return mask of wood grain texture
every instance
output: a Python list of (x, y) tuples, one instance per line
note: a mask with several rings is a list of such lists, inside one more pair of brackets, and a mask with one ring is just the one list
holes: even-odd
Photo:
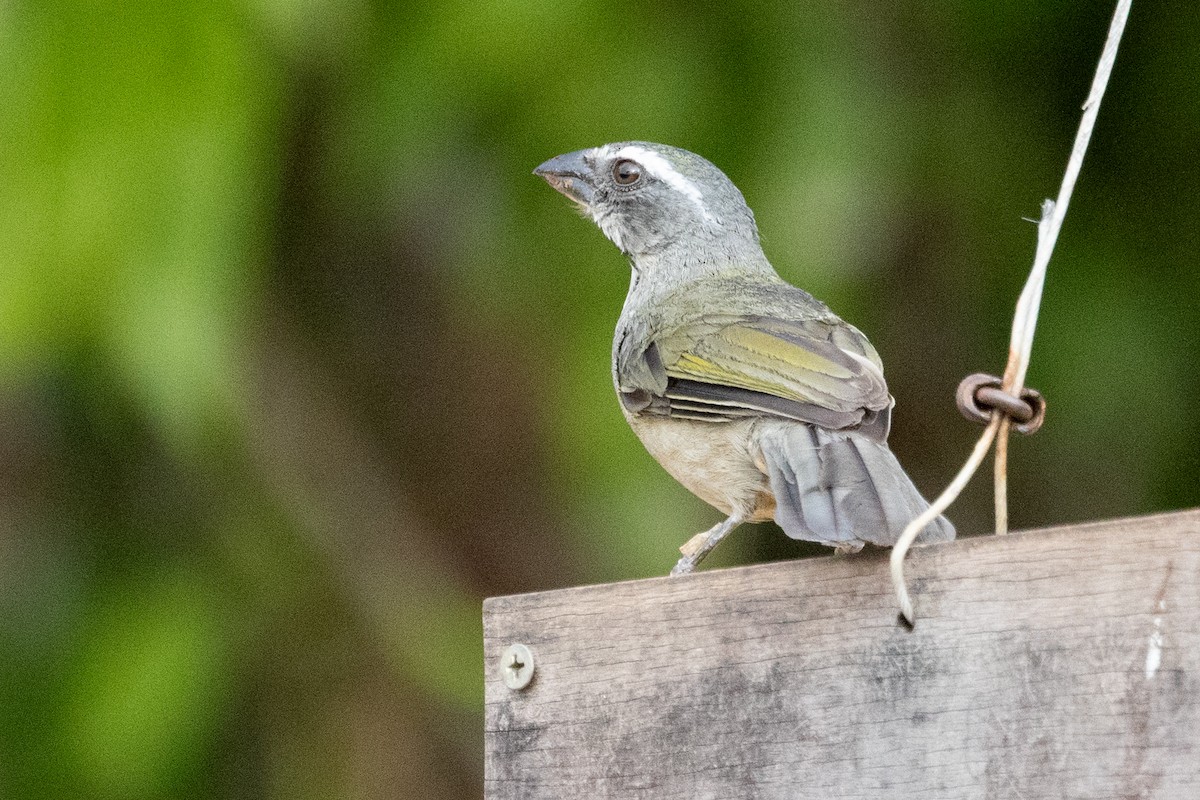
[[(486, 714), (486, 797), (490, 800), (593, 798), (1165, 798), (1200, 798), (1200, 510), (967, 540), (913, 550), (908, 569), (920, 619), (913, 633), (898, 625), (884, 551), (491, 599), (485, 602)], [(536, 660), (535, 680), (523, 692), (507, 689), (498, 674), (501, 652), (512, 641), (530, 645)]]

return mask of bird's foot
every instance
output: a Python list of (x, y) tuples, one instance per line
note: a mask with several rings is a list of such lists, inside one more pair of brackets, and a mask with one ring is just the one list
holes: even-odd
[[(679, 562), (681, 563), (687, 560), (696, 561), (697, 554), (706, 554), (710, 548), (709, 541), (715, 531), (711, 529), (697, 534), (692, 537), (683, 545), (678, 550), (686, 557)], [(693, 569), (696, 563), (692, 563)], [(690, 568), (685, 571), (692, 571)]]
[(676, 564), (671, 570), (670, 575), (672, 577), (689, 574), (695, 570), (696, 562), (693, 557), (685, 555)]
[(672, 569), (670, 575), (674, 576), (688, 574), (694, 571), (699, 562), (731, 531), (742, 521), (743, 517), (735, 514), (706, 531), (695, 535), (679, 548), (683, 556)]

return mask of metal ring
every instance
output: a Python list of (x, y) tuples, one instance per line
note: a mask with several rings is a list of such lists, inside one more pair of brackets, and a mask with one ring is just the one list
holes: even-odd
[(981, 409), (976, 399), (976, 392), (980, 387), (989, 386), (1000, 387), (1002, 381), (997, 377), (982, 373), (975, 373), (964, 378), (957, 388), (956, 395), (956, 404), (962, 415), (969, 421), (984, 425), (990, 421), (990, 411)]
[(1032, 415), (1028, 420), (1013, 424), (1013, 430), (1023, 435), (1029, 435), (1040, 429), (1045, 419), (1047, 405), (1045, 399), (1038, 391), (1028, 387), (1023, 387), (1020, 393), (1020, 399), (1032, 409)]
[(969, 420), (981, 424), (986, 424), (991, 420), (991, 411), (996, 410), (1011, 418), (1015, 432), (1027, 435), (1037, 431), (1045, 421), (1046, 401), (1038, 391), (1027, 387), (1022, 389), (1018, 398), (1002, 390), (1002, 380), (998, 377), (982, 373), (975, 373), (963, 379), (956, 392), (956, 403), (963, 416)]
[(1001, 389), (988, 385), (977, 388), (974, 396), (978, 405), (1000, 411), (1019, 423), (1028, 422), (1034, 415), (1034, 409), (1022, 399), (1009, 394)]

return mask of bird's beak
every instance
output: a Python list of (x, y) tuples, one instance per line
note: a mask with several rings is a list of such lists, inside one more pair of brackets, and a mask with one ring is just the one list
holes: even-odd
[(588, 207), (594, 196), (593, 173), (584, 156), (587, 151), (581, 150), (554, 157), (538, 166), (532, 173), (544, 178), (553, 188), (581, 206)]

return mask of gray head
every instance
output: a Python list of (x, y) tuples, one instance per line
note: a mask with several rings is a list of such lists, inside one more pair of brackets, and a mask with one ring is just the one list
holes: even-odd
[(565, 154), (546, 161), (533, 171), (547, 180), (554, 188), (578, 204), (583, 212), (596, 222), (607, 237), (636, 262), (647, 257), (670, 255), (685, 262), (709, 264), (761, 255), (754, 217), (738, 188), (715, 166), (700, 156), (675, 147), (645, 142), (621, 142)]

